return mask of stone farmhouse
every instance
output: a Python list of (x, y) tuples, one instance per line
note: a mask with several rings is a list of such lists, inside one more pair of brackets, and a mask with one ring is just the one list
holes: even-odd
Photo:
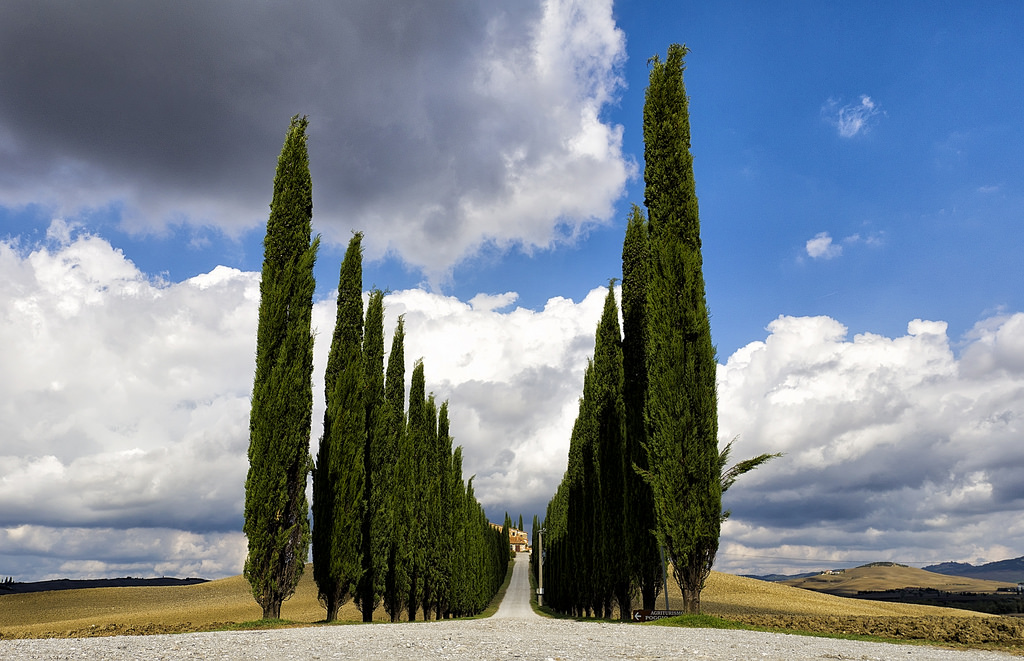
[[(509, 528), (510, 548), (513, 553), (528, 552), (531, 550), (528, 539), (527, 533), (514, 527)], [(500, 531), (503, 526), (492, 522), (490, 525), (494, 528)]]

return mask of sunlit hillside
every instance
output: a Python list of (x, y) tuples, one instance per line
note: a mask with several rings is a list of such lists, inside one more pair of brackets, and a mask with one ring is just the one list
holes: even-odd
[(896, 564), (873, 564), (860, 567), (782, 582), (790, 586), (842, 595), (853, 595), (861, 591), (880, 591), (905, 588), (929, 588), (943, 591), (954, 592), (994, 593), (999, 587), (1014, 587), (1015, 583), (1009, 583), (945, 575)]

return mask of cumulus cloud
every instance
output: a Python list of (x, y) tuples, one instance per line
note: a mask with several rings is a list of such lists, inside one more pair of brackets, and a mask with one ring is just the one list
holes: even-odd
[(562, 476), (568, 452), (568, 439), (577, 411), (587, 357), (593, 353), (594, 336), (607, 290), (596, 287), (579, 303), (561, 297), (551, 298), (540, 312), (517, 307), (507, 312), (476, 308), (456, 300), (417, 290), (397, 292), (386, 298), (388, 321), (404, 313), (407, 331), (406, 354), (409, 370), (414, 359), (423, 356), (427, 385), (440, 400), (449, 399), (454, 443), (465, 447), (464, 471), (467, 477), (476, 473), (476, 494), (485, 506), (505, 506), (511, 511), (542, 511)]
[(769, 338), (737, 350), (719, 370), (721, 440), (739, 435), (738, 453), (785, 452), (787, 456), (743, 478), (726, 497), (734, 517), (726, 526), (720, 566), (746, 572), (769, 564), (780, 570), (815, 568), (843, 561), (887, 560), (918, 562), (996, 560), (1024, 552), (1024, 494), (1018, 478), (1024, 462), (1024, 313), (979, 322), (958, 359), (942, 322), (912, 320), (904, 336), (892, 338), (866, 333), (847, 338), (847, 329), (834, 319), (780, 317), (768, 326)]
[(53, 234), (67, 241), (24, 253), (9, 243), (0, 243), (0, 272), (6, 284), (0, 335), (6, 354), (0, 386), (0, 416), (6, 431), (0, 463), (1, 526), (22, 524), (119, 526), (146, 525), (222, 531), (237, 529), (241, 495), (228, 485), (244, 477), (248, 411), (259, 275), (223, 268), (182, 283), (170, 284), (148, 279), (106, 241), (87, 234), (68, 239), (65, 226), (55, 222)]
[[(55, 222), (45, 243), (33, 247), (0, 240), (0, 340), (7, 356), (0, 364), (0, 503), (0, 552), (6, 572), (23, 579), (107, 574), (222, 576), (239, 572), (246, 547), (241, 526), (260, 275), (221, 267), (177, 284), (151, 279), (103, 239)], [(915, 562), (996, 560), (1024, 553), (1024, 490), (1018, 477), (1024, 468), (1024, 313), (1003, 313), (981, 321), (964, 338), (952, 342), (942, 321), (911, 320), (904, 335), (892, 338), (866, 333), (850, 337), (841, 322), (825, 317), (779, 317), (768, 326), (766, 340), (744, 346), (719, 367), (720, 444), (737, 437), (735, 458), (780, 451), (787, 455), (744, 477), (727, 493), (725, 505), (733, 514), (724, 529), (718, 568), (738, 572), (801, 569), (872, 560)], [(450, 403), (454, 441), (465, 448), (465, 476), (476, 475), (477, 495), (493, 514), (542, 512), (564, 472), (571, 429), (606, 290), (599, 286), (580, 302), (553, 297), (541, 311), (516, 307), (514, 293), (478, 297), (469, 303), (423, 290), (394, 291), (385, 298), (387, 343), (399, 315), (405, 315), (407, 375), (416, 359), (424, 358), (428, 390)], [(323, 373), (336, 303), (330, 297), (315, 303), (314, 453), (323, 413)]]
[(17, 0), (0, 6), (0, 61), (4, 62), (5, 90), (0, 109), (0, 206), (41, 204), (66, 217), (97, 208), (115, 211), (129, 231), (158, 232), (170, 226), (211, 226), (232, 234), (264, 223), (276, 159), (291, 114), (308, 113), (317, 228), (327, 239), (346, 243), (352, 228), (373, 228), (365, 243), (370, 257), (390, 251), (434, 277), (482, 246), (537, 248), (571, 238), (591, 223), (607, 221), (636, 165), (622, 155), (622, 127), (602, 120), (603, 109), (619, 95), (625, 36), (614, 24), (611, 0), (584, 3), (550, 0), (505, 5), (467, 0), (425, 4), (360, 2), (284, 4), (229, 1), (163, 6), (111, 0), (87, 5)]
[(840, 105), (840, 101), (830, 98), (823, 106), (821, 112), (823, 117), (836, 128), (840, 137), (851, 138), (868, 131), (873, 120), (883, 112), (873, 100), (868, 95), (861, 95), (858, 102), (844, 105)]
[[(0, 551), (20, 577), (95, 574), (104, 568), (121, 573), (226, 575), (240, 571), (240, 537), (260, 275), (221, 267), (178, 284), (149, 279), (106, 241), (54, 221), (46, 243), (31, 248), (0, 240), (0, 276), (7, 284), (0, 296), (0, 338), (7, 357), (0, 365), (0, 426), (6, 430), (0, 456)], [(555, 297), (540, 311), (511, 308), (515, 294), (477, 297), (472, 304), (419, 290), (393, 292), (385, 298), (388, 341), (398, 315), (405, 315), (407, 375), (417, 357), (425, 360), (428, 387), (440, 400), (451, 399), (452, 434), (465, 449), (465, 476), (477, 474), (476, 492), (484, 504), (518, 506), (527, 512), (540, 510), (561, 474), (583, 373), (604, 296), (598, 288), (581, 302)], [(335, 312), (334, 299), (315, 302), (315, 407), (310, 449), (315, 453), (323, 414), (323, 373)], [(148, 534), (156, 541), (144, 552), (95, 551), (106, 544), (134, 545)], [(184, 540), (199, 550), (194, 557), (167, 549), (184, 548)]]
[[(40, 580), (67, 578), (108, 578), (116, 576), (190, 576), (206, 578), (237, 574), (244, 561), (247, 550), (245, 536), (240, 532), (198, 534), (186, 531), (148, 527), (123, 529), (114, 528), (48, 527), (33, 525), (22, 525), (8, 528), (0, 527), (0, 549), (5, 557), (5, 571), (10, 572), (12, 559), (27, 558), (33, 578)], [(15, 577), (23, 581), (26, 573), (18, 572)]]
[(805, 253), (814, 260), (829, 260), (843, 256), (844, 247), (854, 247), (860, 245), (865, 245), (871, 247), (878, 247), (884, 245), (884, 232), (875, 232), (865, 235), (857, 233), (847, 236), (837, 243), (828, 232), (821, 232), (805, 242)]
[(823, 259), (828, 260), (842, 255), (842, 246), (833, 243), (833, 239), (828, 232), (822, 232), (817, 234), (811, 239), (806, 242), (805, 247), (806, 252), (812, 259)]

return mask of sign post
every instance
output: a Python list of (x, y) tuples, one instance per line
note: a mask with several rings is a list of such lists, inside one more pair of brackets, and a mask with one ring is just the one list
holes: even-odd
[(679, 616), (683, 615), (683, 611), (675, 610), (634, 610), (632, 613), (632, 622), (648, 622), (666, 618)]
[(538, 531), (538, 542), (537, 546), (538, 556), (538, 584), (537, 593), (538, 607), (543, 606), (543, 597), (544, 593), (543, 580), (543, 562), (544, 558), (543, 551), (543, 535), (546, 529), (542, 528)]

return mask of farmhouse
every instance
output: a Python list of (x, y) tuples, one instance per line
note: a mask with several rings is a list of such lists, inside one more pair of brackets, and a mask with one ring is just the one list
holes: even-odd
[[(528, 539), (527, 533), (514, 527), (509, 528), (510, 548), (513, 553), (528, 552), (531, 550)], [(489, 524), (494, 528), (500, 531), (503, 526), (493, 523)]]

